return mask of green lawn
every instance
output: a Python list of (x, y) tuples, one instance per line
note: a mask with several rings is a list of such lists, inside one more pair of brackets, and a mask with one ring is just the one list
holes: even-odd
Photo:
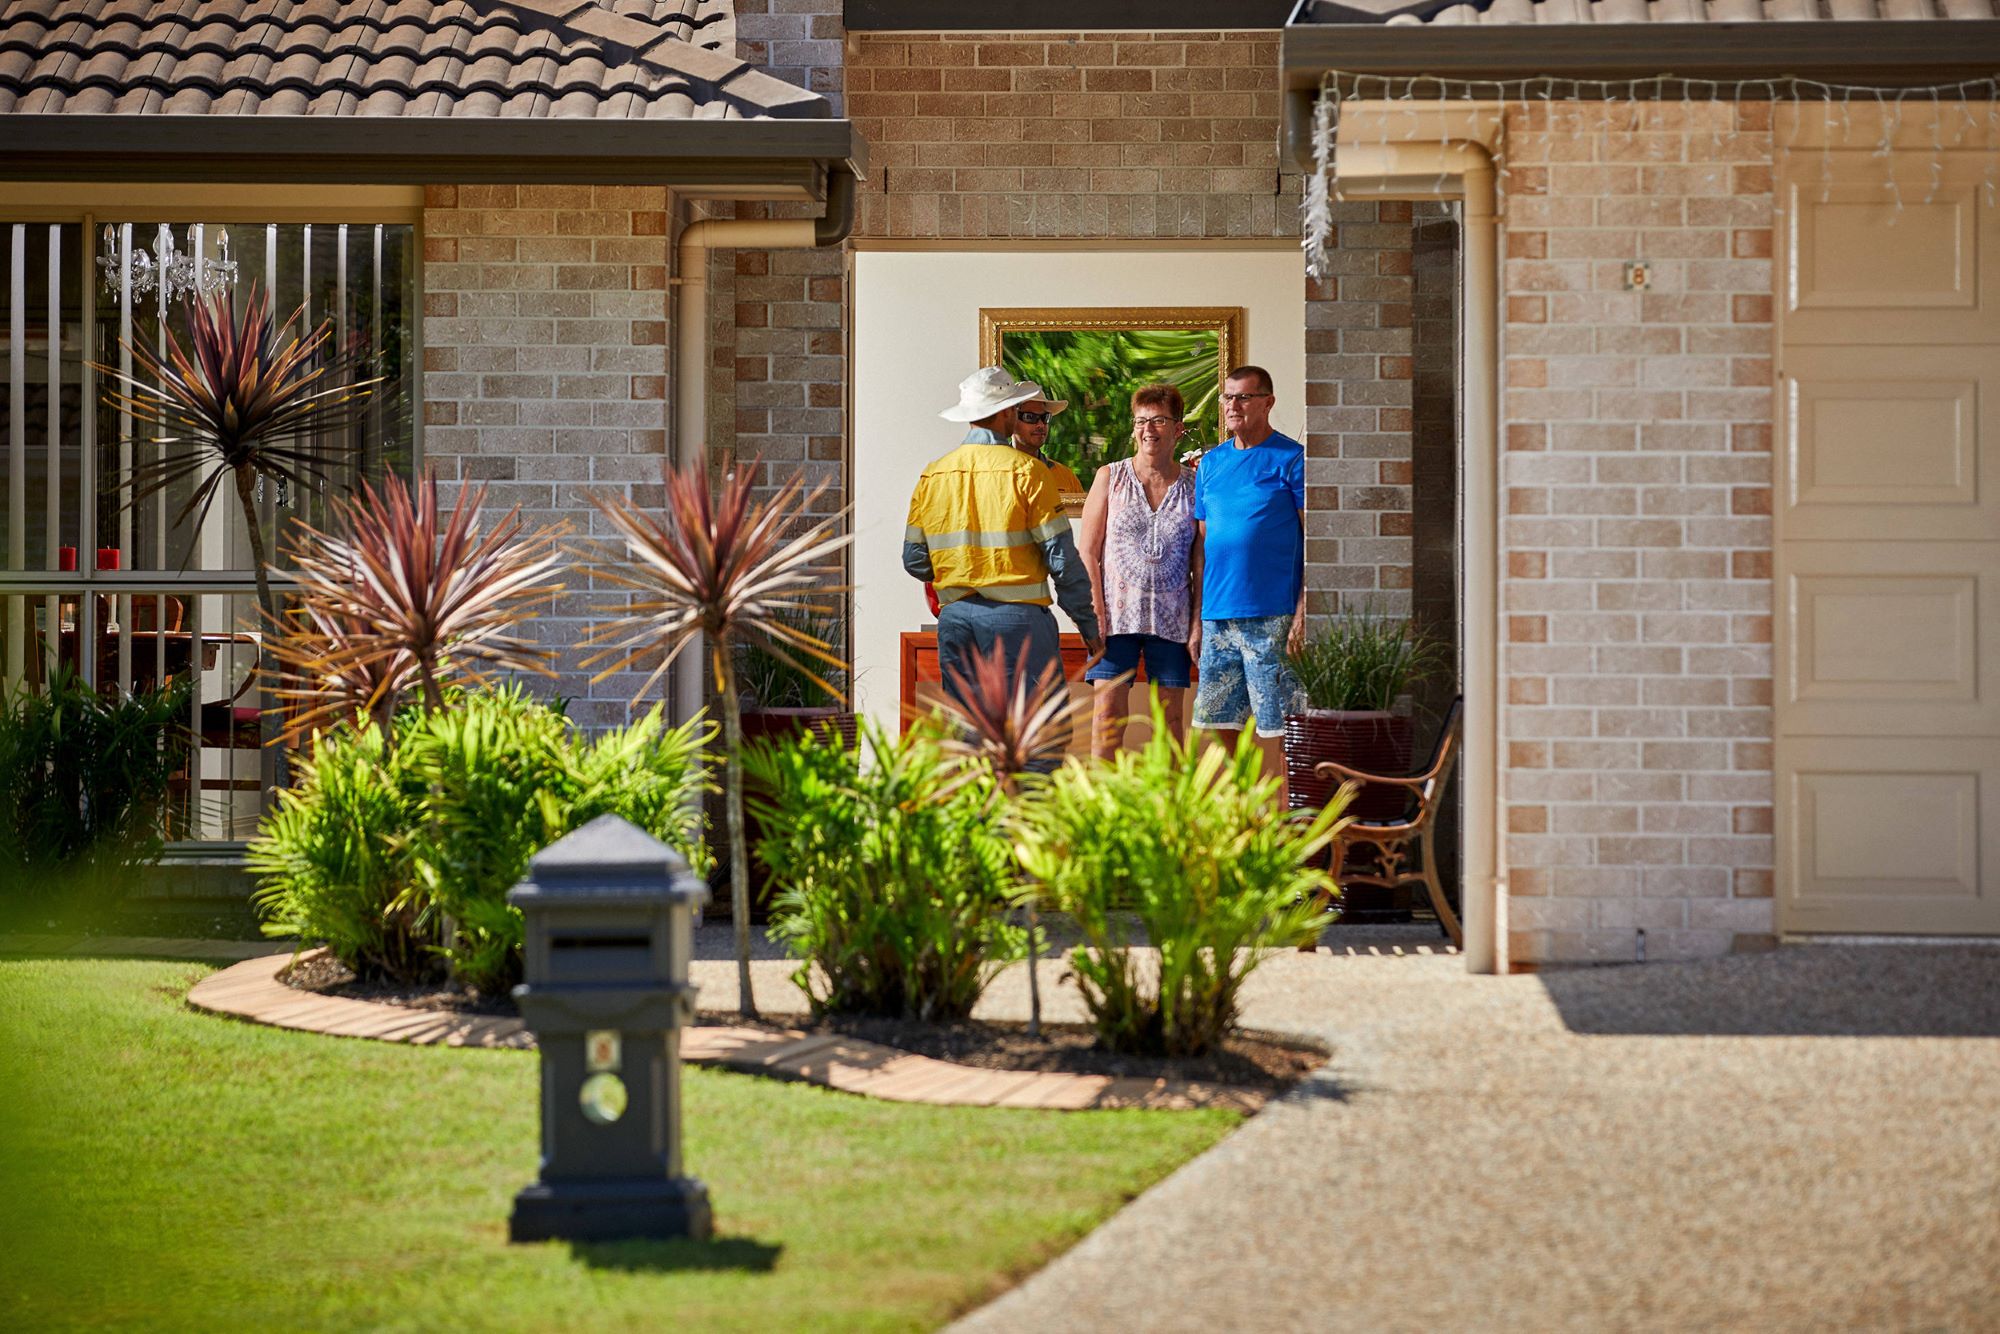
[(0, 960), (0, 1328), (532, 1329), (925, 1328), (975, 1305), (1074, 1242), (1132, 1196), (1229, 1131), (1236, 1117), (1219, 1111), (1058, 1113), (902, 1106), (744, 1076), (688, 1070), (686, 1163), (710, 1188), (719, 1234), (713, 1243), (507, 1244), (504, 1228), (512, 1194), (535, 1176), (535, 1057), (529, 1053), (419, 1049), (285, 1032), (201, 1016), (183, 1006), (185, 989), (208, 970), (186, 963)]

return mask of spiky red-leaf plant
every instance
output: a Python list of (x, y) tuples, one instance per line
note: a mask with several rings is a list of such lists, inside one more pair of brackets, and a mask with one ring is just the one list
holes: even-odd
[(535, 607), (562, 592), (564, 584), (548, 581), (564, 564), (559, 528), (525, 536), (518, 506), (482, 530), (483, 485), (463, 489), (448, 516), (441, 509), (435, 477), (427, 476), (413, 489), (393, 475), (379, 487), (364, 482), (358, 495), (335, 502), (342, 531), (334, 536), (302, 524), (292, 550), (299, 598), (308, 627), (294, 643), (294, 677), (335, 684), (334, 691), (349, 695), (367, 683), (374, 715), (393, 711), (393, 697), (384, 711), (379, 693), (413, 680), (429, 710), (443, 708), (442, 685), (449, 675), (483, 682), (481, 667), (551, 676), (553, 652), (515, 633)]
[[(1051, 663), (1035, 676), (1028, 671), (1030, 646), (1023, 641), (1010, 669), (1004, 643), (995, 643), (987, 651), (975, 651), (964, 669), (954, 669), (939, 711), (950, 729), (942, 748), (959, 761), (991, 771), (998, 791), (1009, 800), (1018, 794), (1021, 774), (1060, 763), (1083, 711), (1070, 694), (1059, 663)], [(1030, 1036), (1040, 1035), (1039, 960), (1039, 925), (1035, 894), (1025, 889), (1020, 898), (1025, 907), (1029, 937)]]
[(188, 303), (186, 343), (169, 329), (164, 336), (164, 355), (141, 342), (121, 341), (136, 368), (130, 376), (111, 366), (95, 366), (110, 382), (103, 396), (109, 406), (129, 416), (140, 433), (133, 442), (159, 451), (136, 464), (129, 479), (128, 507), (177, 483), (193, 484), (175, 522), (197, 514), (197, 528), (225, 483), (233, 482), (250, 541), (261, 611), (267, 620), (276, 614), (268, 577), (267, 539), (257, 511), (256, 488), (260, 477), (316, 492), (359, 455), (365, 444), (353, 433), (380, 378), (355, 379), (366, 363), (359, 350), (331, 349), (332, 321), (287, 341), (285, 331), (304, 319), (303, 304), (281, 323), (274, 320), (270, 298), (252, 283), (240, 311), (232, 289)]
[(632, 596), (584, 642), (599, 649), (583, 665), (605, 664), (592, 680), (651, 664), (634, 698), (651, 690), (698, 634), (704, 637), (722, 707), (726, 816), (741, 1013), (756, 1016), (750, 973), (748, 865), (743, 826), (740, 699), (733, 649), (737, 643), (755, 642), (839, 698), (841, 694), (806, 662), (843, 667), (826, 642), (799, 627), (797, 613), (828, 613), (827, 563), (851, 538), (837, 532), (847, 512), (817, 518), (810, 512), (826, 484), (807, 490), (802, 474), (795, 472), (762, 501), (755, 496), (761, 460), (731, 464), (713, 490), (704, 468), (663, 466), (665, 506), (657, 519), (621, 495), (593, 493), (590, 498), (622, 540), (623, 560), (605, 551), (592, 553), (592, 573)]
[(283, 633), (276, 637), (271, 650), (284, 675), (284, 683), (273, 693), (293, 703), (280, 739), (291, 744), (345, 721), (358, 729), (367, 722), (379, 726), (388, 738), (397, 701), (416, 677), (415, 660), (406, 650), (343, 657), (340, 649), (368, 633), (368, 627), (355, 616), (311, 601), (290, 612)]

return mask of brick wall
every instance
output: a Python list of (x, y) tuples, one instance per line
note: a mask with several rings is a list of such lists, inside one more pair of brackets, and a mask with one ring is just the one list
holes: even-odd
[[(567, 522), (578, 535), (602, 530), (584, 495), (590, 487), (621, 491), (657, 505), (668, 424), (667, 198), (663, 188), (563, 186), (438, 186), (428, 189), (424, 219), (424, 459), (455, 499), (457, 482), (485, 482), (492, 514), (519, 505), (531, 527)], [(574, 576), (553, 614), (529, 623), (536, 639), (564, 650), (561, 677), (547, 688), (572, 698), (571, 716), (593, 727), (623, 722), (639, 677), (615, 677), (592, 686), (572, 647), (587, 631), (591, 609), (614, 599)]]
[(1279, 167), (1276, 131), (1281, 110), (1275, 33), (1182, 33), (856, 34), (850, 41), (846, 80), (849, 112), (871, 144), (870, 178), (863, 196), (862, 234), (871, 237), (1237, 237), (1294, 235), (1302, 177)]
[[(1664, 104), (1606, 113), (1594, 106), (1510, 110), (1504, 271), (1503, 622), (1511, 950), (1516, 961), (1632, 960), (1642, 929), (1648, 958), (1708, 955), (1767, 942), (1771, 932), (1771, 145), (1767, 107)], [(1653, 266), (1649, 290), (1625, 291), (1624, 263), (1638, 258)]]
[(1414, 302), (1412, 205), (1405, 202), (1335, 202), (1336, 235), (1327, 277), (1308, 281), (1307, 330), (1308, 527), (1307, 572), (1309, 612), (1326, 613), (1350, 607), (1407, 615), (1412, 609), (1413, 312)]

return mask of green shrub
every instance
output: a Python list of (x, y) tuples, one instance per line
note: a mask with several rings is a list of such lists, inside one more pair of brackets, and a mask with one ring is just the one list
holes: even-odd
[[(1025, 793), (1014, 816), (1021, 864), (1038, 880), (1043, 903), (1070, 915), (1083, 941), (1068, 955), (1102, 1045), (1112, 1050), (1170, 1056), (1201, 1055), (1236, 1023), (1241, 986), (1268, 950), (1312, 941), (1327, 920), (1319, 897), (1338, 892), (1332, 881), (1312, 864), (1341, 824), (1342, 798), (1315, 814), (1282, 812), (1278, 779), (1262, 776), (1260, 752), (1247, 734), (1232, 754), (1211, 747), (1192, 757), (1164, 724), (1156, 704), (1153, 737), (1144, 748), (1089, 767), (1072, 763)], [(1158, 947), (1157, 972), (1133, 948), (1146, 942)]]
[(512, 687), (460, 696), (442, 711), (405, 710), (397, 717), (393, 751), (374, 727), (330, 733), (299, 766), (298, 788), (282, 794), (250, 851), (267, 932), (325, 941), (341, 961), (365, 976), (413, 982), (446, 970), (473, 990), (496, 993), (519, 979), (521, 916), (504, 899), (537, 851), (601, 814), (618, 814), (677, 848), (702, 875), (709, 865), (699, 798), (707, 783), (699, 760), (710, 729), (700, 722), (667, 728), (658, 707), (628, 726), (591, 739), (581, 736), (560, 710)]
[(1354, 711), (1389, 711), (1403, 693), (1449, 669), (1450, 658), (1446, 645), (1405, 621), (1368, 606), (1344, 611), (1328, 619), (1288, 660), (1312, 709)]
[(383, 733), (372, 727), (357, 733), (342, 730), (323, 739), (309, 758), (302, 755), (294, 767), (295, 788), (279, 790), (249, 850), (248, 864), (260, 883), (255, 897), (267, 934), (324, 941), (340, 961), (364, 977), (414, 980), (441, 972), (435, 930), (405, 898), (415, 880), (412, 847), (417, 815), (407, 773), (386, 753)]
[(44, 689), (0, 687), (0, 883), (10, 891), (0, 906), (0, 919), (53, 916), (69, 920), (100, 908), (129, 887), (133, 871), (157, 858), (162, 845), (171, 781), (186, 766), (190, 699), (186, 682), (124, 696), (101, 694), (72, 671), (58, 667)]
[(1022, 932), (1005, 921), (1016, 873), (1000, 824), (1000, 809), (992, 784), (947, 762), (932, 734), (921, 726), (894, 740), (875, 724), (862, 724), (862, 746), (849, 750), (838, 741), (806, 733), (746, 748), (744, 760), (765, 834), (757, 852), (769, 868), (775, 890), (772, 932), (802, 964), (793, 976), (818, 1013), (872, 1014), (940, 1021), (966, 1018), (998, 967), (1023, 955)]

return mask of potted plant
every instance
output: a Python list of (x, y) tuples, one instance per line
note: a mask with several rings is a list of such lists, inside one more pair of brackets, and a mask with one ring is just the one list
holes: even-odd
[[(1287, 659), (1301, 686), (1305, 707), (1286, 718), (1285, 749), (1290, 804), (1294, 809), (1323, 807), (1340, 785), (1319, 776), (1314, 767), (1327, 760), (1378, 774), (1402, 775), (1410, 772), (1414, 739), (1413, 719), (1404, 700), (1414, 687), (1449, 667), (1446, 647), (1404, 620), (1367, 606), (1338, 613)], [(1403, 814), (1409, 798), (1406, 788), (1365, 784), (1346, 813), (1363, 822), (1391, 821)], [(1370, 901), (1365, 893), (1350, 894), (1344, 915), (1397, 909), (1408, 905)]]
[[(820, 665), (816, 671), (780, 656), (754, 640), (739, 645), (737, 671), (743, 694), (743, 733), (745, 740), (785, 736), (809, 729), (839, 737), (850, 749), (857, 740), (857, 716), (838, 692), (845, 686), (845, 672)], [(843, 638), (840, 617), (818, 608), (785, 608), (775, 618), (802, 634), (827, 645), (838, 656)]]

